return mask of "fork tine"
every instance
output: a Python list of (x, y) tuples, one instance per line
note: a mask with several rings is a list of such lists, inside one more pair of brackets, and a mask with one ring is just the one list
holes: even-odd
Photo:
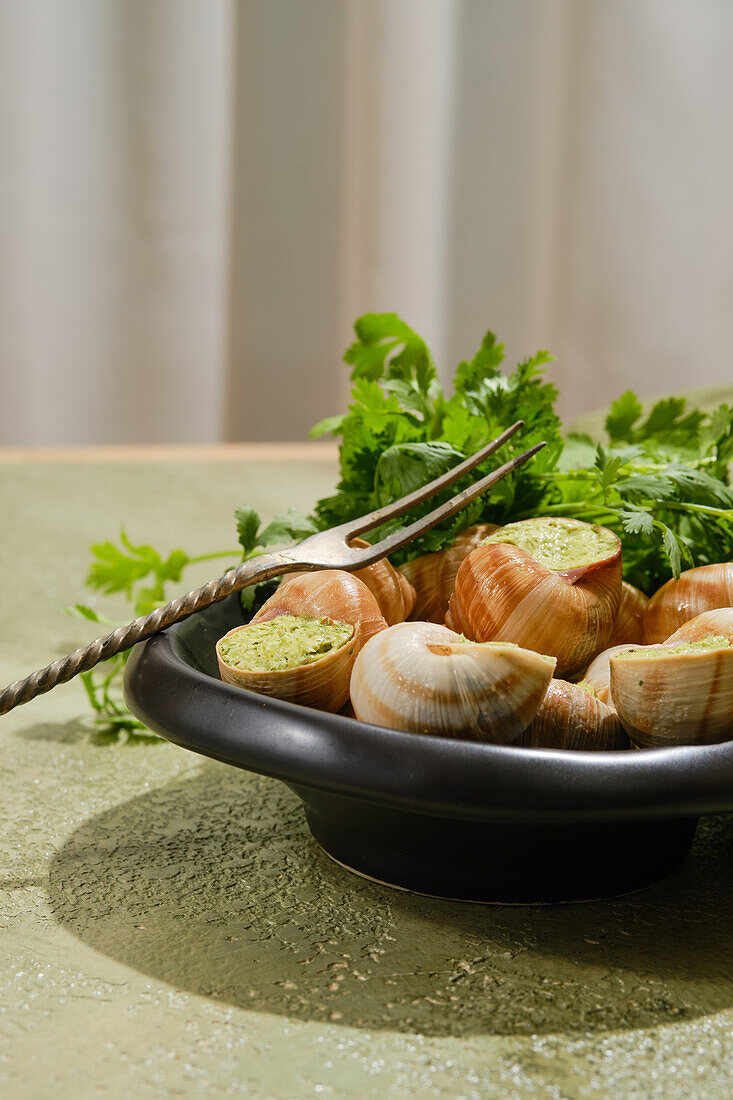
[(367, 549), (359, 551), (364, 566), (392, 553), (406, 544), (419, 534), (429, 530), (444, 520), (451, 517), (510, 473), (528, 461), (539, 451), (546, 446), (546, 442), (541, 442), (517, 456), (421, 518), (399, 531), (394, 533)]
[(403, 514), (454, 483), (462, 476), (469, 472), (497, 450), (518, 431), (524, 426), (524, 421), (518, 420), (496, 438), (459, 464), (437, 478), (411, 493), (393, 502), (345, 524), (340, 525), (338, 529), (346, 538), (356, 536)]

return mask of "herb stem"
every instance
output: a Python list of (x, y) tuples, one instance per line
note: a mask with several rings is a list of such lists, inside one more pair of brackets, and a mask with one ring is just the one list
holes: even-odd
[[(614, 511), (600, 504), (596, 505), (580, 502), (566, 502), (561, 504), (551, 505), (542, 505), (539, 510), (539, 514), (546, 515), (555, 514), (573, 517), (580, 514), (617, 518)], [(538, 514), (538, 510), (523, 514), (520, 518), (532, 518)]]
[(212, 553), (191, 557), (187, 564), (194, 564), (225, 557), (237, 559), (241, 558), (241, 547), (238, 549)]
[[(646, 511), (671, 510), (686, 512), (692, 512), (724, 518), (733, 521), (733, 509), (725, 509), (684, 501), (660, 500), (658, 501), (649, 501), (646, 506), (638, 505), (631, 505), (634, 509)], [(574, 514), (615, 516), (616, 512), (614, 508), (580, 502), (565, 502), (554, 505), (545, 505), (541, 507), (542, 514)], [(618, 506), (623, 509), (628, 506), (626, 502), (621, 501)], [(526, 519), (536, 513), (527, 513)]]
[(663, 510), (669, 509), (686, 512), (691, 511), (707, 515), (712, 515), (718, 517), (724, 517), (729, 520), (733, 521), (733, 509), (723, 509), (712, 506), (701, 505), (690, 502), (682, 502), (664, 500), (657, 502), (652, 502), (651, 507), (656, 507)]
[(570, 470), (551, 473), (532, 473), (532, 479), (540, 481), (585, 481), (597, 479), (597, 471)]

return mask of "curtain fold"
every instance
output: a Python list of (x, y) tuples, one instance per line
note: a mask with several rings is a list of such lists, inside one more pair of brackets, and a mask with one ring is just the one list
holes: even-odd
[(198, 0), (33, 0), (0, 4), (0, 361), (1, 367), (0, 436), (5, 444), (217, 439), (221, 435), (224, 403), (232, 102), (231, 6), (227, 3), (203, 4)]
[(304, 439), (311, 422), (344, 408), (349, 388), (340, 357), (356, 315), (367, 310), (397, 310), (431, 341), (445, 383), (459, 359), (472, 354), (489, 326), (497, 331), (513, 360), (548, 345), (556, 354), (562, 411), (569, 417), (608, 401), (630, 385), (644, 395), (731, 380), (727, 357), (733, 277), (733, 136), (728, 116), (733, 90), (733, 6), (712, 0), (305, 0), (1, 0), (0, 5), (0, 444)]

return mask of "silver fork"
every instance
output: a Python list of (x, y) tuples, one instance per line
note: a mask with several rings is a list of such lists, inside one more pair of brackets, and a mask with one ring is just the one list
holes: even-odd
[(329, 568), (350, 571), (361, 569), (392, 553), (422, 533), (449, 518), (535, 455), (546, 443), (540, 443), (514, 458), (413, 523), (370, 546), (362, 548), (349, 547), (350, 540), (399, 516), (451, 485), (496, 451), (525, 424), (519, 420), (483, 448), (452, 469), (412, 493), (357, 519), (316, 534), (291, 547), (252, 558), (218, 578), (121, 627), (5, 688), (0, 694), (0, 715), (34, 698), (158, 632), (254, 583), (294, 571), (311, 571)]

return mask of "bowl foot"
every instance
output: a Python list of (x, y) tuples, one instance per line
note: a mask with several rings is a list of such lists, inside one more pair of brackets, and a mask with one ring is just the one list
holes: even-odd
[(608, 898), (649, 886), (673, 871), (689, 853), (697, 818), (604, 823), (516, 824), (450, 819), (393, 809), (306, 788), (294, 787), (305, 806), (306, 818), (313, 837), (329, 856), (344, 867), (383, 884), (428, 895), (463, 901), (527, 904)]

